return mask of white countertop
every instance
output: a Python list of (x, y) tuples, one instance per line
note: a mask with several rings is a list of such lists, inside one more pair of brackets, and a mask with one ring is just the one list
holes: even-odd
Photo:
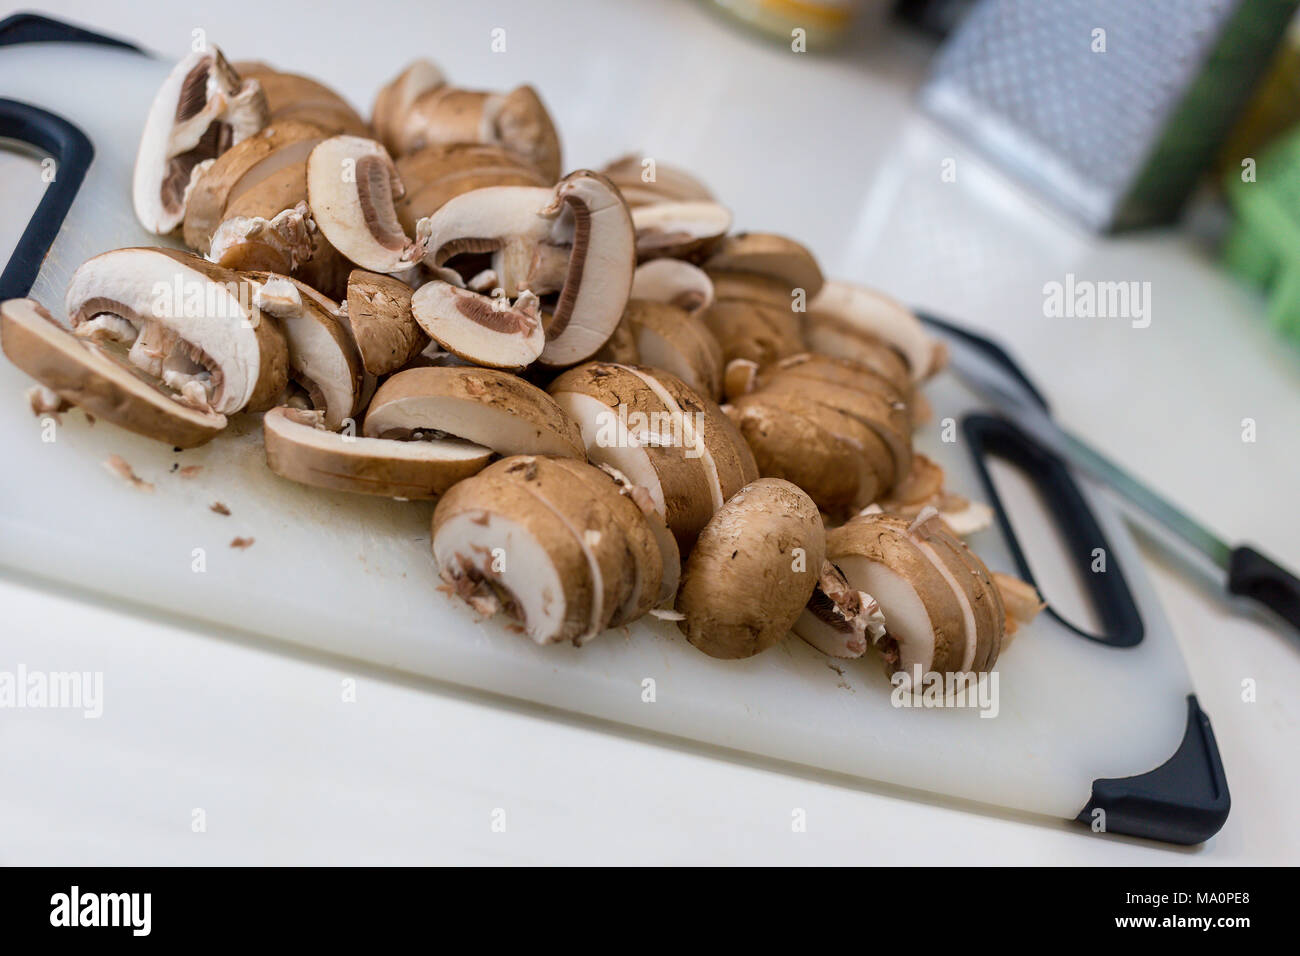
[[(1203, 848), (1183, 850), (962, 807), (655, 740), (506, 701), (270, 646), (258, 639), (54, 591), (33, 580), (0, 577), (5, 623), (0, 668), (104, 671), (104, 715), (95, 721), (69, 711), (0, 711), (0, 863), (370, 862), (1177, 863), (1291, 863), (1300, 858), (1300, 828), (1293, 813), (1300, 706), (1289, 685), (1300, 676), (1300, 640), (1233, 613), (1149, 547), (1155, 580), (1223, 755), (1234, 803), (1227, 826)], [(809, 242), (830, 273), (873, 283), (1008, 341), (1067, 423), (1229, 538), (1252, 542), (1292, 567), (1300, 566), (1300, 513), (1290, 500), (1300, 478), (1300, 351), (1266, 332), (1259, 303), (1219, 274), (1205, 251), (1174, 231), (1097, 241), (1045, 210), (911, 110), (910, 96), (924, 74), (924, 43), (905, 38), (874, 45), (863, 37), (847, 55), (825, 60), (763, 44), (686, 2), (536, 4), (495, 0), (481, 4), (375, 3), (325, 12), (318, 4), (231, 2), (204, 9), (200, 24), (182, 5), (132, 2), (54, 3), (46, 11), (179, 56), (199, 25), (235, 59), (265, 59), (330, 81), (364, 110), (376, 88), (411, 56), (430, 55), (458, 82), (488, 88), (534, 81), (558, 118), (569, 167), (596, 165), (632, 149), (695, 169), (736, 210), (737, 226), (785, 232)], [(1044, 318), (1041, 287), (1070, 273), (1086, 279), (1151, 281), (1152, 325), (1139, 330), (1120, 320)], [(507, 53), (490, 53), (491, 29), (506, 29)], [(1255, 418), (1259, 440), (1243, 444), (1239, 423)], [(939, 180), (945, 158), (956, 160), (957, 183)], [(793, 810), (807, 811), (807, 832), (792, 831)], [(1242, 702), (1244, 679), (1257, 682), (1257, 701)], [(192, 831), (194, 809), (203, 809), (207, 831)], [(342, 700), (346, 680), (356, 681), (355, 703)]]

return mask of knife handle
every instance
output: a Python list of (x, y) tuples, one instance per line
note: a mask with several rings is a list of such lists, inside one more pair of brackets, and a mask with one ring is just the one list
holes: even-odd
[(1266, 556), (1249, 546), (1243, 545), (1233, 549), (1230, 555), (1228, 574), (1228, 592), (1247, 597), (1269, 607), (1294, 627), (1300, 630), (1300, 578), (1288, 571)]

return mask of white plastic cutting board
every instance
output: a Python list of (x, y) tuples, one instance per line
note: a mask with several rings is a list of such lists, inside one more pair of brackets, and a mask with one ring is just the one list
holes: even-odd
[[(0, 564), (68, 584), (279, 639), (646, 729), (867, 779), (1057, 817), (1074, 818), (1089, 799), (1093, 780), (1144, 773), (1164, 762), (1183, 740), (1190, 681), (1124, 526), (1091, 495), (1095, 511), (1142, 612), (1147, 637), (1138, 647), (1121, 651), (1080, 639), (1044, 615), (999, 662), (999, 715), (985, 720), (974, 710), (894, 709), (878, 662), (831, 662), (793, 637), (758, 658), (739, 662), (712, 661), (689, 646), (672, 625), (648, 622), (602, 636), (583, 648), (535, 646), (494, 621), (483, 622), (440, 592), (429, 548), (430, 504), (381, 501), (303, 488), (269, 474), (263, 463), (259, 421), (244, 419), (206, 447), (180, 453), (71, 411), (48, 443), (22, 395), (32, 382), (6, 362), (0, 362)], [(166, 65), (118, 50), (44, 45), (0, 50), (0, 94), (44, 107), (77, 124), (95, 143), (97, 157), (31, 294), (62, 316), (62, 293), (72, 269), (88, 256), (113, 247), (151, 243), (129, 212), (130, 167), (142, 118)], [(954, 488), (976, 494), (980, 484), (962, 444), (942, 445), (926, 433), (917, 445), (945, 465)], [(973, 399), (947, 376), (927, 389), (938, 419), (960, 417)], [(1015, 571), (998, 530), (973, 536), (971, 543), (993, 569)], [(101, 466), (114, 453), (157, 489), (141, 493)], [(198, 476), (186, 480), (172, 467), (203, 466)], [(246, 551), (229, 547), (236, 536), (255, 539)], [(208, 510), (218, 500), (232, 511), (228, 518)], [(645, 681), (654, 680), (654, 702), (644, 700)]]

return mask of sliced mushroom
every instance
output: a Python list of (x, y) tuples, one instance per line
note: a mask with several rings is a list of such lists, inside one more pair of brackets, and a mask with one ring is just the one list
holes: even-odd
[[(304, 162), (317, 143), (326, 138), (326, 134), (313, 124), (294, 121), (286, 121), (273, 124), (233, 146), (215, 160), (195, 182), (186, 207), (183, 232), (185, 243), (195, 252), (205, 255), (209, 252), (212, 235), (225, 219), (228, 206), (281, 170)], [(292, 207), (294, 203), (278, 205), (278, 211)]]
[(696, 392), (715, 400), (721, 396), (723, 367), (721, 346), (705, 325), (681, 308), (662, 302), (630, 299), (626, 307), (620, 324), (627, 332), (615, 345), (617, 352), (601, 355), (617, 361), (621, 357), (625, 363), (642, 364), (665, 370), (679, 377)]
[(763, 366), (785, 357), (807, 351), (797, 315), (787, 305), (783, 308), (756, 301), (733, 299), (720, 299), (701, 314), (701, 320), (716, 338), (723, 350), (724, 360), (728, 364), (737, 359), (744, 359)]
[(422, 286), (412, 298), (412, 313), (421, 328), (445, 349), (480, 366), (517, 371), (527, 367), (541, 355), (546, 342), (537, 297), (525, 290), (512, 305), (505, 297), (490, 297), (437, 279)]
[[(221, 222), (212, 235), (205, 252), (210, 260), (229, 268), (268, 271), (291, 275), (332, 297), (343, 297), (350, 264), (324, 237), (308, 207), (307, 155), (321, 140), (320, 135), (294, 141), (257, 163), (226, 198)], [(190, 239), (201, 240), (198, 222)]]
[(0, 304), (0, 343), (9, 360), (65, 401), (81, 407), (89, 414), (149, 438), (187, 449), (207, 442), (226, 426), (226, 417), (220, 413), (200, 411), (181, 404), (97, 346), (77, 338), (56, 322), (47, 310), (33, 299), (13, 299)]
[(875, 500), (892, 479), (895, 466), (889, 449), (873, 430), (851, 416), (795, 392), (779, 393), (760, 391), (736, 399), (729, 408), (733, 420), (752, 451), (760, 474), (787, 479), (802, 487), (825, 513), (839, 518)]
[(760, 387), (779, 377), (796, 377), (879, 393), (893, 401), (911, 402), (915, 393), (905, 363), (892, 349), (885, 348), (884, 352), (893, 359), (893, 363), (879, 362), (869, 365), (852, 358), (818, 353), (802, 353), (782, 359), (764, 369), (755, 377), (754, 386)]
[(416, 358), (429, 345), (429, 339), (412, 314), (413, 290), (403, 282), (393, 277), (363, 270), (354, 270), (349, 276), (347, 288), (347, 315), (365, 370), (373, 375), (385, 375), (403, 368)]
[(553, 183), (560, 175), (560, 144), (552, 119), (534, 88), (524, 85), (502, 94), (466, 90), (447, 85), (435, 65), (417, 60), (382, 90), (376, 100), (374, 116), (377, 130), (390, 149), (397, 155), (409, 154), (429, 145), (444, 143), (484, 143), (502, 146), (535, 166)]
[(495, 457), (491, 449), (458, 439), (450, 438), (415, 441), (398, 441), (341, 434), (326, 427), (324, 412), (277, 406), (264, 416), (263, 424), (267, 463), (273, 472), (285, 478), (316, 487), (404, 499), (419, 500), (437, 498), (456, 483), (482, 470)]
[(806, 378), (777, 376), (762, 388), (760, 394), (771, 395), (785, 394), (802, 397), (837, 410), (857, 420), (875, 432), (888, 447), (893, 461), (893, 468), (885, 488), (889, 488), (906, 478), (911, 467), (913, 452), (912, 448), (910, 414), (905, 403), (894, 401), (882, 395), (821, 381), (814, 386)]
[(620, 190), (629, 204), (633, 207), (663, 202), (690, 201), (712, 201), (714, 197), (708, 188), (694, 176), (677, 167), (660, 162), (647, 163), (647, 158), (635, 155), (627, 155), (610, 162), (602, 171)]
[(425, 93), (440, 88), (446, 84), (445, 76), (435, 64), (425, 58), (410, 62), (393, 80), (380, 89), (371, 110), (371, 124), (377, 137), (391, 153), (399, 156), (406, 152), (403, 127), (408, 113), (418, 98)]
[(682, 380), (660, 369), (639, 367), (631, 369), (647, 383), (665, 404), (683, 417), (683, 439), (699, 451), (712, 484), (715, 510), (742, 487), (760, 477), (757, 465), (750, 449), (732, 422), (712, 399), (693, 390)]
[[(610, 618), (607, 626), (615, 627), (635, 621), (665, 599), (665, 551), (651, 521), (656, 522), (671, 543), (671, 538), (661, 518), (651, 509), (647, 515), (620, 477), (598, 467), (576, 459), (557, 458), (545, 460), (583, 488), (593, 501), (608, 511), (612, 524), (623, 538), (622, 559), (634, 569), (632, 588)], [(676, 592), (676, 579), (668, 583), (668, 594)], [(680, 575), (680, 566), (668, 573)], [(672, 554), (676, 554), (676, 544), (672, 542)]]
[(859, 658), (866, 652), (867, 648), (880, 642), (886, 634), (885, 619), (878, 602), (869, 595), (851, 587), (841, 571), (829, 561), (825, 561), (816, 587), (808, 603), (793, 626), (794, 632), (809, 644), (829, 656), (839, 658)]
[(502, 147), (482, 144), (455, 143), (431, 145), (396, 160), (397, 168), (407, 192), (397, 204), (397, 216), (409, 234), (415, 235), (419, 219), (431, 216), (449, 200), (472, 190), (494, 186), (520, 186), (549, 189), (554, 182), (528, 163)]
[(265, 320), (252, 300), (253, 286), (238, 274), (192, 255), (168, 249), (128, 248), (105, 253), (89, 260), (75, 271), (66, 294), (66, 309), (75, 334), (127, 349), (129, 363), (175, 390), (183, 402), (204, 411), (228, 414), (243, 410), (260, 411), (270, 407), (285, 388), (288, 375), (288, 351), (284, 336), (274, 321)]
[(880, 643), (888, 673), (902, 672), (905, 686), (913, 682), (917, 671), (951, 674), (987, 671), (996, 662), (1006, 627), (1006, 612), (988, 569), (966, 546), (948, 532), (931, 511), (911, 520), (882, 514), (861, 515), (828, 534), (827, 557), (840, 568), (851, 587), (869, 593), (879, 602), (885, 617), (887, 633)]
[(729, 659), (747, 658), (768, 649), (787, 634), (811, 598), (825, 559), (827, 537), (816, 505), (799, 487), (780, 479), (763, 478), (744, 487), (719, 510), (703, 529), (686, 563), (675, 608), (685, 617), (677, 624), (692, 644), (711, 657)]
[(631, 216), (635, 231), (637, 258), (643, 260), (665, 257), (683, 257), (694, 254), (700, 254), (712, 248), (729, 231), (732, 221), (731, 212), (716, 201), (693, 201), (667, 202), (638, 206), (632, 209)]
[(511, 617), (538, 645), (581, 640), (590, 637), (597, 584), (592, 579), (590, 562), (578, 537), (555, 510), (540, 505), (535, 495), (497, 473), (480, 473), (453, 486), (436, 506), (432, 523), (432, 550), (440, 575), (456, 595), (487, 616), (501, 612)]
[(914, 381), (924, 381), (941, 369), (947, 358), (941, 342), (929, 335), (914, 314), (900, 303), (876, 290), (839, 281), (827, 281), (817, 296), (809, 302), (810, 316), (827, 317), (854, 331), (883, 340), (898, 350), (906, 360)]
[(299, 272), (303, 265), (312, 259), (316, 251), (315, 227), (304, 201), (292, 208), (283, 210), (271, 218), (235, 216), (222, 222), (211, 237), (207, 252), (210, 261), (235, 271), (265, 271), (288, 275)]
[(682, 567), (681, 554), (677, 541), (660, 511), (656, 510), (654, 502), (646, 488), (634, 484), (621, 472), (605, 463), (597, 466), (618, 484), (621, 493), (641, 511), (660, 553), (662, 572), (661, 583), (658, 594), (653, 603), (660, 608), (672, 605), (679, 586)]
[(542, 506), (557, 514), (578, 540), (586, 559), (594, 589), (589, 631), (575, 639), (579, 642), (608, 628), (628, 623), (646, 612), (657, 595), (662, 573), (662, 559), (642, 512), (622, 495), (617, 484), (598, 468), (575, 459), (552, 459), (536, 456), (515, 456), (490, 467), (489, 472), (528, 490)]
[(635, 265), (634, 239), (628, 210), (616, 188), (600, 175), (581, 169), (562, 179), (551, 192), (527, 187), (491, 187), (466, 193), (448, 202), (428, 221), (428, 264), (440, 267), (456, 254), (492, 252), (492, 270), (505, 296), (515, 296), (526, 289), (540, 296), (557, 290), (559, 294), (546, 327), (546, 346), (539, 361), (555, 368), (575, 364), (594, 354), (612, 334), (627, 301)]
[(327, 135), (345, 134), (369, 137), (370, 132), (366, 123), (346, 100), (332, 89), (309, 77), (278, 71), (264, 63), (249, 61), (236, 63), (236, 68), (244, 78), (256, 79), (262, 86), (273, 124), (291, 121), (310, 123), (320, 128)]
[(255, 272), (247, 276), (256, 284), (253, 302), (263, 312), (277, 319), (287, 341), (291, 377), (306, 390), (314, 408), (324, 411), (324, 426), (334, 431), (358, 413), (363, 383), (363, 370), (356, 346), (344, 323), (339, 317), (337, 304), (320, 299), (303, 285), (285, 276)]
[(818, 294), (824, 283), (822, 272), (816, 260), (807, 248), (791, 239), (776, 234), (755, 232), (737, 234), (726, 238), (715, 248), (704, 264), (707, 270), (741, 273), (752, 273), (774, 278), (790, 289), (802, 289), (809, 300)]
[(906, 479), (890, 490), (889, 495), (879, 500), (880, 508), (886, 512), (906, 517), (914, 517), (926, 508), (933, 508), (951, 531), (962, 538), (990, 526), (994, 513), (985, 503), (973, 501), (947, 491), (943, 469), (925, 454), (914, 454), (911, 468)]
[(638, 266), (635, 270), (630, 298), (664, 302), (680, 307), (692, 314), (699, 314), (714, 302), (714, 288), (712, 280), (706, 272), (698, 267), (682, 260), (669, 258), (662, 258), (648, 261)]
[(234, 145), (260, 131), (269, 121), (269, 110), (258, 81), (241, 79), (217, 48), (213, 47), (188, 55), (173, 68), (156, 95), (145, 124), (134, 169), (133, 200), (136, 216), (148, 231), (161, 235), (171, 233), (182, 223), (193, 182), (212, 161)]
[(493, 369), (454, 367), (428, 367), (403, 370), (388, 378), (373, 396), (362, 429), (365, 436), (407, 439), (419, 435), (449, 435), (484, 445), (503, 455), (536, 454), (586, 458), (579, 427), (548, 394), (515, 376)]
[(558, 404), (579, 424), (588, 459), (597, 464), (610, 466), (645, 491), (676, 537), (682, 552), (686, 552), (713, 512), (717, 486), (705, 464), (702, 442), (696, 443), (694, 433), (687, 435), (679, 408), (659, 383), (629, 367), (594, 361), (565, 372), (550, 385), (550, 393)]
[(314, 217), (324, 235), (343, 256), (364, 269), (384, 273), (394, 273), (414, 266), (424, 256), (424, 242), (407, 237), (396, 214), (395, 203), (405, 192), (392, 160), (382, 145), (375, 141), (353, 136), (337, 136), (322, 142), (313, 149), (307, 163), (307, 183), (308, 201)]

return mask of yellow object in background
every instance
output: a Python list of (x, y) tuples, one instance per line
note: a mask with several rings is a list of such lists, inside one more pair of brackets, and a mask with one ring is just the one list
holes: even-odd
[(802, 30), (808, 52), (813, 52), (831, 47), (843, 40), (857, 15), (867, 3), (863, 0), (711, 0), (715, 6), (757, 30), (775, 39), (793, 43), (798, 37), (795, 31)]
[(1218, 159), (1218, 169), (1220, 173), (1239, 168), (1243, 159), (1249, 157), (1258, 158), (1267, 146), (1300, 124), (1300, 20), (1292, 24), (1272, 66), (1226, 141)]

